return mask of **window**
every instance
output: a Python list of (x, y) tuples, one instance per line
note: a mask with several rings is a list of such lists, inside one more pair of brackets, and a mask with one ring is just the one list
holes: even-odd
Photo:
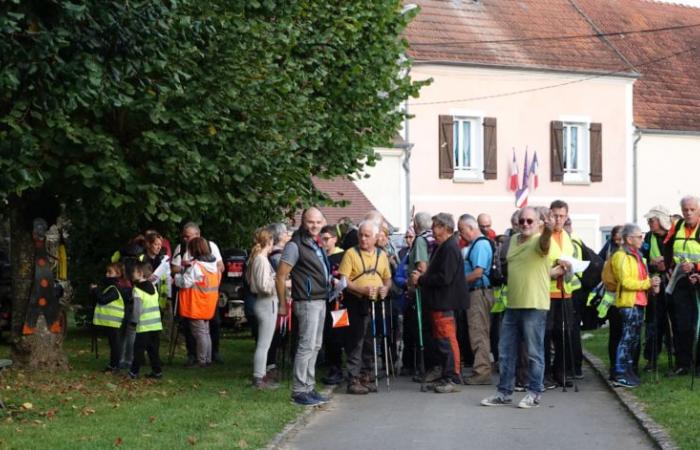
[(563, 163), (564, 174), (563, 179), (563, 183), (590, 183), (589, 153), (588, 124), (582, 123), (572, 123), (564, 122), (562, 129)]
[(454, 172), (454, 180), (459, 181), (480, 181), (484, 179), (483, 174), (483, 147), (481, 119), (477, 118), (455, 117), (453, 124), (453, 152), (452, 152)]

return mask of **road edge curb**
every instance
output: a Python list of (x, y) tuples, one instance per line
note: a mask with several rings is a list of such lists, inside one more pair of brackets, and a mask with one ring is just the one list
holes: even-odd
[(633, 417), (642, 429), (657, 447), (662, 450), (678, 450), (680, 449), (672, 439), (664, 428), (653, 420), (644, 410), (643, 404), (630, 392), (621, 388), (617, 389), (610, 383), (607, 376), (608, 368), (599, 358), (584, 350), (582, 355), (592, 367), (597, 374), (604, 382), (608, 388)]

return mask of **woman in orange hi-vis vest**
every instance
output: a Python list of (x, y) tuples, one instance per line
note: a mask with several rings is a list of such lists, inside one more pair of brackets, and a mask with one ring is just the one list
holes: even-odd
[(209, 321), (214, 315), (218, 300), (221, 275), (216, 265), (216, 260), (211, 252), (208, 242), (202, 238), (194, 238), (188, 242), (188, 252), (193, 259), (188, 262), (182, 261), (186, 269), (183, 273), (175, 274), (175, 284), (180, 288), (179, 295), (179, 310), (182, 317), (187, 319), (196, 344), (197, 360), (199, 367), (205, 367), (211, 364), (212, 356), (212, 348), (209, 330)]

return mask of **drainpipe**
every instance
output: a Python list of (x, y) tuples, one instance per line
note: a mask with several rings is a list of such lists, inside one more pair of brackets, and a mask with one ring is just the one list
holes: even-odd
[(636, 223), (638, 211), (638, 142), (642, 139), (642, 134), (640, 130), (635, 127), (634, 136), (635, 136), (633, 144), (633, 166), (632, 170), (633, 186), (633, 199), (632, 203), (633, 211), (633, 221)]
[[(406, 116), (404, 125), (406, 145), (403, 145), (404, 153), (404, 159), (402, 165), (405, 173), (406, 205), (405, 203), (406, 226), (406, 231), (411, 224), (411, 205), (410, 162), (411, 152), (414, 144), (410, 143), (409, 136), (409, 124), (410, 120)], [(405, 112), (408, 117), (408, 99), (405, 102)]]

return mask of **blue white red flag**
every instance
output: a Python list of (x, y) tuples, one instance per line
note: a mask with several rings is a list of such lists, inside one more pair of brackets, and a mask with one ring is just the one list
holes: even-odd
[(518, 172), (516, 158), (515, 153), (515, 149), (513, 149), (513, 157), (512, 162), (510, 166), (510, 174), (509, 189), (514, 192), (518, 190)]
[(521, 188), (516, 191), (516, 208), (522, 208), (527, 206), (529, 193), (529, 180), (528, 159), (527, 150), (526, 150), (523, 173), (523, 178)]
[(539, 167), (539, 164), (536, 152), (535, 150), (532, 162), (530, 168), (530, 175), (532, 178), (533, 185), (533, 189), (537, 189), (539, 185), (539, 179), (537, 171)]

